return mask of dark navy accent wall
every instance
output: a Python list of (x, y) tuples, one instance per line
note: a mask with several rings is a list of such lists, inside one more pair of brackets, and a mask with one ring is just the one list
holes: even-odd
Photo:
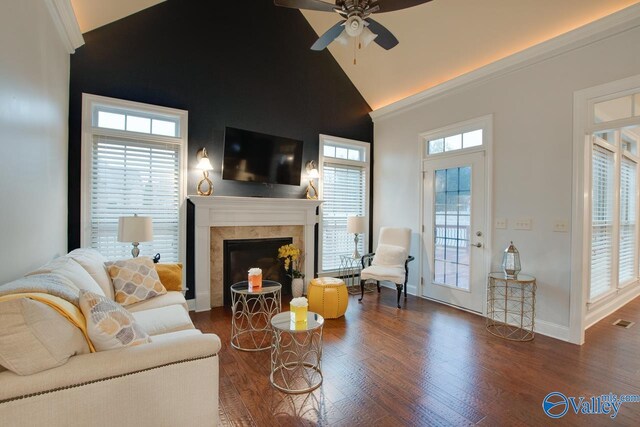
[(82, 92), (187, 110), (189, 114), (188, 194), (193, 194), (200, 175), (195, 169), (197, 150), (206, 147), (215, 169), (212, 174), (215, 195), (304, 198), (305, 180), (299, 186), (271, 185), (221, 180), (224, 128), (228, 126), (297, 139), (304, 141), (303, 161), (318, 160), (319, 133), (372, 142), (373, 125), (368, 113), (371, 109), (328, 51), (314, 52), (308, 49), (318, 37), (299, 11), (274, 6), (272, 0), (235, 0), (231, 1), (189, 0), (170, 0), (85, 34), (85, 44), (71, 56), (69, 124), (69, 251), (80, 245), (81, 102)]

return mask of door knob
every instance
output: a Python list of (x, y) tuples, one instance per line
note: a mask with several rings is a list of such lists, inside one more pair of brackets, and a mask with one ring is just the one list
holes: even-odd
[(481, 242), (480, 244), (479, 242), (472, 245), (473, 246), (474, 246), (478, 248), (481, 248), (483, 246)]

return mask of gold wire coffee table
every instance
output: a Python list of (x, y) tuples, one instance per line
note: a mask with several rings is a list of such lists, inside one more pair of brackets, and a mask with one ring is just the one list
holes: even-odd
[(270, 382), (277, 389), (286, 393), (296, 394), (309, 392), (322, 385), (323, 377), (321, 369), (322, 347), (322, 337), (324, 318), (319, 314), (312, 312), (307, 312), (307, 322), (293, 322), (291, 318), (291, 312), (287, 311), (273, 316), (271, 320), (271, 324), (273, 331), (273, 337), (271, 355), (271, 367)]
[(281, 283), (264, 279), (262, 287), (259, 291), (249, 291), (247, 281), (242, 281), (231, 285), (232, 309), (232, 319), (231, 346), (239, 350), (248, 351), (262, 351), (270, 348), (272, 335), (270, 321), (273, 316), (281, 311)]
[(535, 304), (536, 282), (535, 277), (524, 274), (518, 274), (516, 278), (507, 277), (503, 272), (494, 272), (489, 274), (489, 282), (487, 294), (487, 306), (486, 329), (493, 335), (513, 341), (529, 341), (534, 339)]

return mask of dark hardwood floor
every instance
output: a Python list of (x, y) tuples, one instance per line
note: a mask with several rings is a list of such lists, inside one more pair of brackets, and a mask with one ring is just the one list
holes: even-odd
[[(571, 411), (557, 421), (546, 416), (542, 409), (542, 400), (550, 392), (557, 391), (569, 396), (588, 398), (605, 394), (640, 394), (640, 297), (588, 330), (585, 345), (577, 346), (539, 335), (532, 342), (512, 342), (492, 336), (484, 328), (484, 318), (411, 296), (402, 309), (395, 308), (395, 291), (383, 289), (381, 294), (369, 293), (361, 304), (351, 295), (346, 317), (326, 321), (324, 329), (323, 385), (313, 392), (300, 395), (288, 395), (277, 391), (269, 385), (270, 351), (251, 353), (235, 350), (229, 345), (231, 317), (230, 309), (215, 308), (209, 312), (191, 314), (196, 328), (220, 335), (223, 345), (220, 355), (220, 414), (222, 425), (247, 426), (291, 426), (314, 425), (345, 426), (450, 426), (467, 425), (495, 426), (590, 425), (640, 425), (640, 403), (623, 403), (616, 418), (612, 419), (607, 415), (576, 415)], [(636, 325), (629, 329), (610, 325), (618, 318), (634, 321)], [(283, 299), (283, 310), (289, 309)]]

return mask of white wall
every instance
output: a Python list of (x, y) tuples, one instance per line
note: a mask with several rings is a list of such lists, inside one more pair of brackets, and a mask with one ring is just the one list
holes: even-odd
[(0, 201), (0, 284), (13, 279), (67, 251), (67, 170), (69, 67), (69, 57), (43, 0), (13, 0), (0, 2)]
[[(640, 27), (630, 30), (478, 84), (471, 84), (439, 97), (424, 101), (413, 109), (389, 114), (376, 119), (374, 138), (374, 230), (383, 225), (407, 225), (415, 231), (411, 253), (418, 256), (420, 241), (418, 230), (420, 223), (420, 165), (418, 135), (423, 132), (493, 113), (493, 218), (508, 218), (508, 230), (492, 230), (493, 245), (491, 249), (493, 270), (498, 270), (504, 248), (511, 239), (521, 252), (523, 271), (536, 275), (538, 286), (536, 309), (538, 322), (560, 338), (568, 333), (569, 319), (571, 234), (553, 232), (553, 223), (558, 220), (571, 221), (573, 93), (578, 90), (640, 73)], [(533, 231), (512, 230), (513, 220), (522, 217), (533, 218)], [(409, 283), (414, 287), (419, 283), (420, 272), (417, 265), (411, 265)]]

